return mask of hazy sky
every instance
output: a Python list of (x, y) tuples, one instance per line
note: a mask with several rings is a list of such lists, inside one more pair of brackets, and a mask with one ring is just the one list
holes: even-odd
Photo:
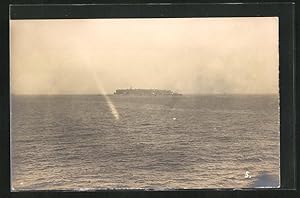
[(175, 19), (111, 19), (59, 20), (11, 20), (11, 89), (13, 94), (88, 94), (113, 93), (116, 88), (151, 88), (168, 89), (182, 93), (278, 93), (278, 17), (252, 17), (250, 18), (197, 18)]

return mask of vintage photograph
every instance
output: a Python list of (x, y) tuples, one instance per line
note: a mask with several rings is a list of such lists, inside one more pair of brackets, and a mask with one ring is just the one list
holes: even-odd
[(280, 187), (279, 52), (279, 44), (278, 17), (220, 17), (218, 18), (156, 18), (82, 19), (10, 20), (10, 28), (11, 154), (11, 185), (13, 191), (36, 190), (74, 190), (133, 189), (161, 190), (176, 189), (233, 188), (249, 188)]

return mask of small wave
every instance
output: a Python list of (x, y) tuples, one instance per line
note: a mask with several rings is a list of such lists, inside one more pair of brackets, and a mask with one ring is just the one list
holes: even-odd
[(154, 124), (151, 123), (142, 123), (141, 126), (150, 126)]

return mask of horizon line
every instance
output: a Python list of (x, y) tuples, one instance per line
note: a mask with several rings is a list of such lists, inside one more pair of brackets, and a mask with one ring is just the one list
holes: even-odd
[[(74, 93), (66, 94), (43, 94), (45, 93), (37, 94), (26, 94), (28, 93), (22, 94), (24, 93), (20, 94), (11, 93), (10, 95), (12, 96), (16, 95), (14, 96), (72, 96), (89, 95), (98, 96), (117, 95), (113, 93), (104, 94), (98, 93), (90, 93), (78, 94)], [(179, 94), (186, 95), (279, 95), (279, 93), (181, 93)]]

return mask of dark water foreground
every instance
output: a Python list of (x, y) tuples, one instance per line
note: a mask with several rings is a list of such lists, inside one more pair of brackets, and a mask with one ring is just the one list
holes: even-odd
[(75, 189), (79, 190), (115, 188), (146, 188), (150, 189), (173, 188), (239, 188), (268, 186), (277, 187), (279, 183), (279, 123), (278, 98), (274, 95), (260, 95), (244, 96), (238, 95), (228, 96), (217, 95), (213, 96), (144, 97), (112, 96), (108, 98), (101, 96), (12, 96), (12, 120), (11, 124), (12, 148), (12, 185), (15, 190)]

